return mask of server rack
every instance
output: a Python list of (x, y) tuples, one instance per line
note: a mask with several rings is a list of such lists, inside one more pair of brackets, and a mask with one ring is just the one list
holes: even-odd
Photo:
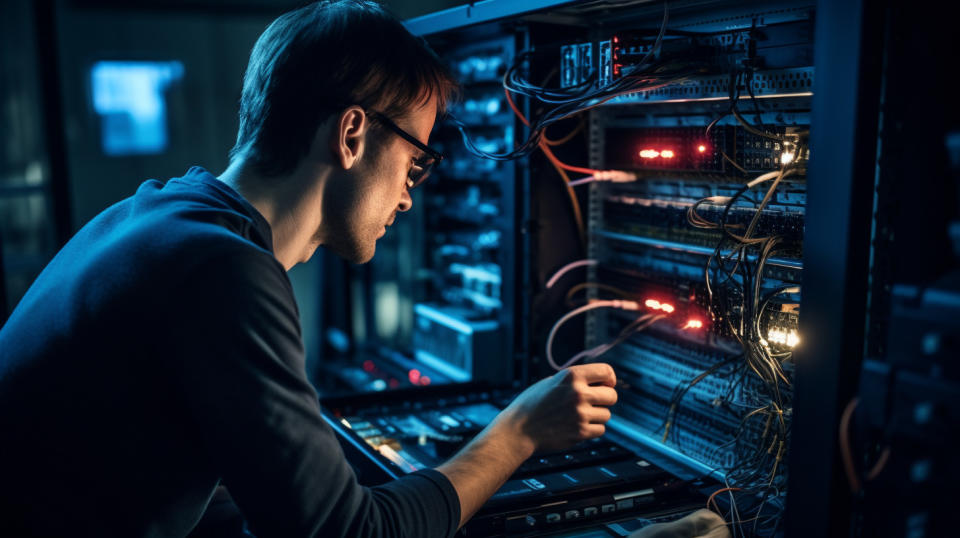
[[(756, 229), (786, 236), (784, 254), (770, 258), (767, 277), (787, 296), (777, 313), (759, 322), (766, 343), (782, 355), (799, 340), (782, 388), (791, 396), (789, 438), (768, 437), (761, 422), (750, 434), (771, 442), (766, 470), (777, 493), (766, 495), (768, 528), (748, 532), (802, 536), (842, 535), (859, 529), (841, 466), (838, 429), (844, 405), (855, 392), (864, 352), (885, 336), (861, 323), (870, 307), (875, 318), (883, 315), (884, 292), (870, 294), (868, 280), (881, 278), (875, 261), (885, 253), (870, 236), (882, 214), (873, 198), (877, 187), (878, 126), (883, 84), (883, 55), (891, 17), (889, 6), (856, 3), (804, 2), (670, 2), (673, 27), (695, 37), (698, 30), (727, 36), (723, 46), (736, 46), (738, 34), (768, 29), (776, 46), (795, 50), (789, 59), (772, 45), (768, 52), (781, 66), (754, 69), (751, 77), (693, 76), (696, 84), (677, 84), (624, 96), (590, 111), (576, 148), (556, 148), (561, 158), (597, 169), (626, 168), (638, 176), (634, 182), (595, 182), (568, 200), (548, 161), (536, 153), (516, 161), (513, 310), (509, 373), (514, 389), (550, 372), (544, 350), (549, 329), (566, 308), (559, 299), (571, 284), (547, 291), (545, 284), (557, 268), (585, 256), (587, 281), (635, 285), (638, 275), (610, 270), (610, 265), (632, 264), (648, 274), (673, 271), (673, 287), (661, 281), (629, 290), (641, 302), (656, 300), (660, 327), (631, 338), (598, 358), (620, 366), (644, 397), (663, 389), (650, 379), (670, 377), (699, 410), (672, 415), (688, 423), (686, 437), (670, 439), (663, 427), (628, 410), (613, 422), (609, 437), (689, 482), (705, 476), (723, 481), (736, 451), (717, 456), (717, 446), (709, 446), (711, 401), (730, 387), (711, 379), (737, 352), (722, 353), (722, 317), (692, 284), (691, 268), (710, 251), (711, 242), (701, 234), (656, 230), (700, 198), (735, 197), (739, 186), (760, 174), (782, 168), (776, 161), (788, 148), (771, 146), (731, 120), (715, 123), (711, 138), (698, 135), (728, 97), (732, 85), (756, 96), (742, 96), (746, 115), (769, 133), (792, 141), (800, 181), (773, 196), (772, 215)], [(427, 38), (441, 52), (458, 49), (452, 43), (507, 35), (519, 51), (538, 47), (557, 52), (551, 61), (529, 65), (529, 80), (557, 75), (569, 87), (594, 76), (611, 78), (615, 31), (656, 27), (665, 11), (662, 3), (640, 2), (598, 7), (597, 3), (545, 2), (522, 5), (488, 1), (408, 21), (410, 30)], [(712, 160), (650, 166), (617, 154), (617, 141), (638, 130), (661, 145), (701, 141), (731, 153), (731, 160), (711, 150)], [(631, 318), (616, 310), (598, 310), (558, 341), (558, 349), (573, 352), (610, 343)], [(468, 393), (472, 385), (449, 389), (330, 400), (336, 409), (357, 410), (381, 401), (414, 407)], [(662, 304), (708, 325), (702, 336), (690, 337), (682, 323), (667, 328)], [(578, 245), (572, 219), (557, 207), (582, 205), (587, 227), (585, 244)], [(362, 461), (372, 460), (362, 439), (331, 417)], [(663, 393), (638, 408), (661, 406), (660, 413), (671, 416), (669, 393)], [(520, 112), (528, 117), (541, 113), (531, 100), (519, 102)], [(601, 286), (586, 289), (587, 300), (604, 299)], [(380, 481), (397, 471), (380, 459)], [(517, 144), (530, 133), (518, 122), (514, 123)], [(493, 390), (483, 401), (510, 396)], [(624, 204), (644, 208), (642, 219)], [(738, 175), (726, 161), (748, 169)], [(762, 99), (762, 110), (747, 108)], [(639, 39), (637, 54), (648, 53)], [(737, 389), (752, 394), (757, 386)], [(739, 426), (728, 423), (726, 435)]]

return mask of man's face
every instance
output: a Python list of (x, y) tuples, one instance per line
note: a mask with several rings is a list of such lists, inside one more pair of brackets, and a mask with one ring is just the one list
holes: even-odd
[[(407, 178), (415, 160), (423, 157), (423, 152), (407, 141), (385, 128), (377, 126), (366, 134), (364, 150), (357, 165), (336, 176), (329, 186), (323, 202), (324, 243), (336, 253), (354, 263), (365, 263), (373, 257), (377, 240), (386, 233), (386, 228), (394, 222), (397, 213), (409, 210), (413, 204), (407, 186)], [(399, 127), (426, 145), (436, 117), (436, 103), (433, 99), (425, 105), (411, 112), (405, 118), (392, 118)]]

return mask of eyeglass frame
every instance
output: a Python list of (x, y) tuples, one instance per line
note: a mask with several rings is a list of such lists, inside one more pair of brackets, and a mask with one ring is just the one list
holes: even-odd
[(443, 160), (443, 155), (438, 151), (421, 142), (415, 137), (401, 128), (389, 118), (383, 114), (375, 111), (366, 111), (367, 115), (393, 132), (423, 152), (432, 160), (426, 163), (418, 162), (420, 160), (415, 158), (415, 162), (423, 171), (422, 175), (416, 180), (408, 176), (409, 181), (407, 188), (412, 189), (424, 183), (429, 176), (435, 166)]

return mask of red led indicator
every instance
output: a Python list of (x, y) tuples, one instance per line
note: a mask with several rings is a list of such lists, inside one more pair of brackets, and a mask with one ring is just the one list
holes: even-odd
[(648, 159), (656, 158), (660, 156), (660, 151), (653, 149), (644, 149), (639, 152), (639, 155), (641, 158)]
[(431, 381), (430, 377), (426, 376), (422, 376), (420, 379), (420, 384), (425, 386), (430, 384), (432, 382)]
[(412, 384), (418, 384), (421, 379), (421, 373), (416, 369), (411, 369), (408, 373), (408, 378)]
[(673, 158), (676, 154), (671, 150), (667, 149), (660, 151), (660, 156), (665, 159), (669, 159)]
[(659, 310), (669, 314), (675, 312), (675, 307), (668, 303), (662, 303), (655, 299), (648, 299), (644, 301), (644, 305), (651, 309), (655, 310)]
[(682, 329), (699, 329), (703, 327), (703, 323), (701, 320), (692, 318), (687, 321), (687, 324)]
[(707, 149), (705, 145), (702, 144), (697, 147), (697, 151), (700, 153), (704, 153), (706, 150)]
[(370, 372), (374, 371), (375, 367), (373, 361), (369, 360), (365, 360), (362, 365), (364, 371), (369, 372)]

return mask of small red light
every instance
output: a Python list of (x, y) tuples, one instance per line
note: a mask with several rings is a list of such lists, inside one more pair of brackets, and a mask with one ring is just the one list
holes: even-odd
[(618, 36), (614, 36), (613, 38), (613, 42), (618, 44), (619, 40)]
[(661, 153), (659, 151), (652, 149), (644, 149), (639, 152), (639, 157), (646, 159), (650, 159), (658, 157)]
[(699, 145), (697, 149), (699, 153), (704, 153), (706, 150), (707, 149), (705, 145), (701, 144), (702, 145)]
[(399, 386), (399, 382), (396, 378), (391, 378), (388, 383), (389, 387), (392, 388), (396, 388)]
[(430, 384), (432, 382), (431, 381), (430, 377), (426, 376), (422, 376), (420, 379), (420, 384), (425, 386)]
[(675, 154), (672, 150), (666, 149), (660, 152), (660, 157), (667, 159), (672, 158), (676, 155)]
[(701, 320), (692, 318), (687, 321), (687, 324), (682, 329), (699, 329), (703, 327), (703, 323)]
[(408, 378), (412, 384), (419, 384), (421, 377), (421, 373), (416, 369), (411, 369), (408, 373)]
[(375, 367), (373, 361), (369, 360), (365, 360), (362, 365), (364, 371), (369, 372), (370, 372), (374, 371)]
[(666, 303), (662, 303), (655, 299), (647, 299), (644, 301), (644, 305), (654, 310), (659, 310), (669, 314), (674, 312), (675, 308), (672, 304)]

